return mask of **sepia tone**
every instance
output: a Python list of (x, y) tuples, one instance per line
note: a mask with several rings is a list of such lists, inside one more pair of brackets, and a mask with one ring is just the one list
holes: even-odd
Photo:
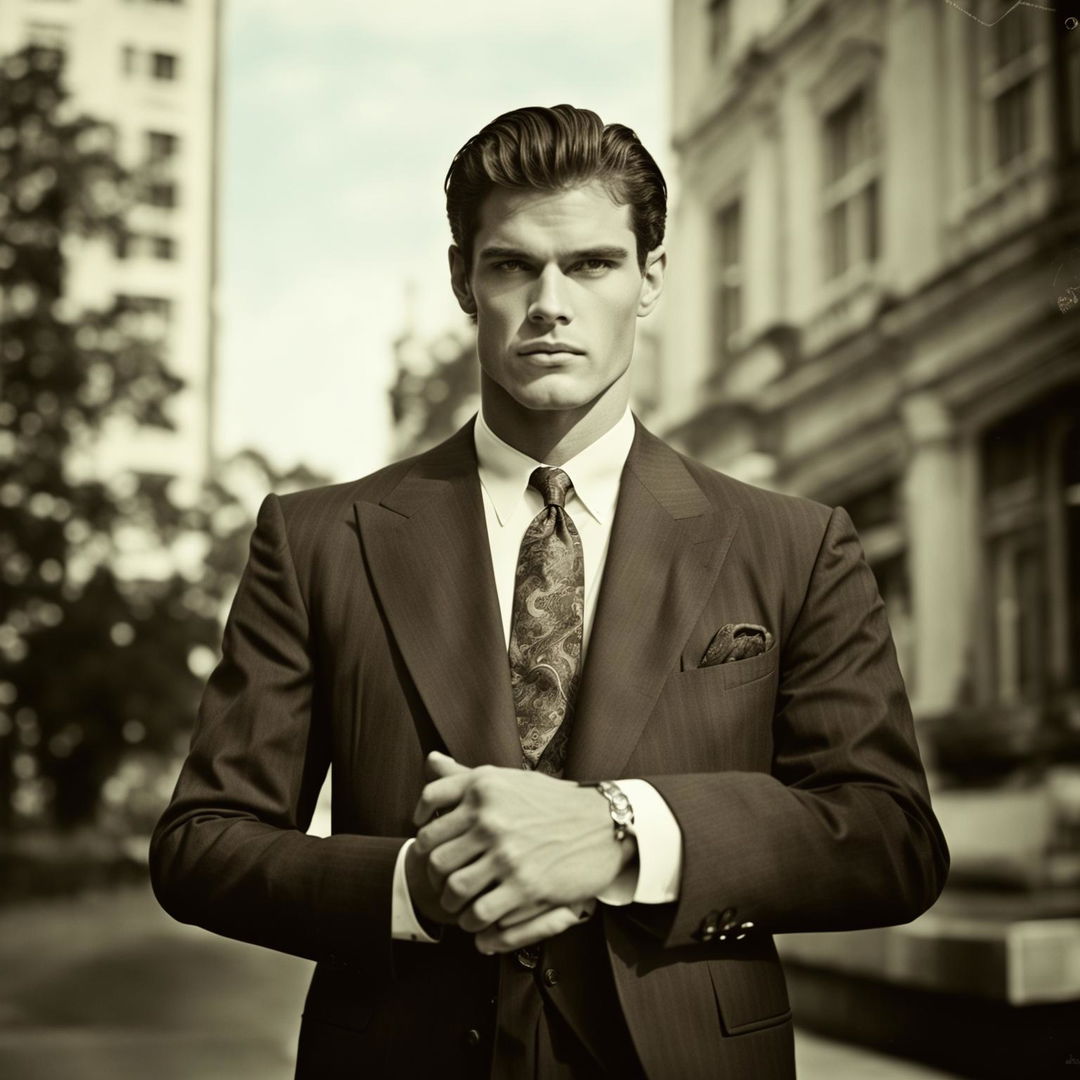
[[(1069, 5), (970, 0), (671, 0), (669, 275), (661, 309), (638, 328), (632, 408), (651, 430), (687, 455), (745, 482), (847, 510), (882, 594), (952, 869), (942, 897), (914, 922), (880, 929), (776, 936), (793, 1013), (800, 1078), (1055, 1077), (1080, 1065), (1080, 144), (1080, 23)], [(44, 87), (58, 70), (76, 108), (111, 127), (124, 222), (63, 242), (64, 284), (33, 279), (14, 209), (41, 224), (48, 207), (14, 182), (18, 132), (0, 135), (0, 568), (0, 1074), (13, 1077), (128, 1076), (291, 1077), (310, 963), (173, 923), (155, 904), (145, 875), (148, 835), (172, 792), (262, 498), (339, 479), (300, 464), (283, 470), (259, 446), (225, 454), (218, 444), (221, 232), (223, 4), (210, 0), (8, 0), (0, 5), (0, 72), (12, 96), (34, 71)], [(473, 327), (463, 320), (428, 333), (410, 306), (389, 352), (394, 376), (386, 394), (390, 461), (439, 444), (477, 412), (479, 388)], [(116, 310), (94, 343), (83, 398), (103, 386), (99, 419), (68, 421), (46, 365), (30, 363), (24, 319), (77, 323), (76, 308)], [(53, 421), (68, 432), (46, 486), (37, 486)], [(143, 382), (106, 375), (132, 341)], [(330, 834), (331, 776), (309, 831)]]

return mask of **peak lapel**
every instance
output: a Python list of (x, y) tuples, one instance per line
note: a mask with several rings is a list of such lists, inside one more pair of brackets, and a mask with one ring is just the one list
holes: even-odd
[(564, 775), (572, 779), (618, 778), (641, 734), (667, 676), (678, 668), (680, 653), (708, 599), (742, 515), (736, 505), (714, 505), (702, 491), (676, 452), (639, 425), (620, 483), (619, 497)]
[(445, 443), (420, 457), (407, 475), (380, 503), (357, 502), (358, 523), (374, 586), (403, 657), (423, 701), (449, 752), (461, 763), (472, 766), (489, 763), (519, 768), (522, 755), (516, 727), (506, 648), (493, 573), (470, 423)]

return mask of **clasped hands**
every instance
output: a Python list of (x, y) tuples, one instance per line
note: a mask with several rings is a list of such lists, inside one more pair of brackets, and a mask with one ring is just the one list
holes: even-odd
[(593, 913), (596, 897), (611, 885), (637, 853), (634, 837), (616, 841), (606, 801), (594, 790), (532, 771), (488, 766), (469, 768), (436, 751), (425, 762), (431, 779), (424, 787), (413, 818), (421, 829), (406, 856), (406, 871), (413, 908), (430, 923), (455, 924), (476, 935), (476, 948), (485, 953), (509, 952), (559, 934)]

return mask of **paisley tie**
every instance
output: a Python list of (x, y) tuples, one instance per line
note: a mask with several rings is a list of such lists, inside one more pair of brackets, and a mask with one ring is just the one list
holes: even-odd
[(522, 767), (560, 776), (564, 764), (580, 674), (584, 603), (584, 565), (580, 536), (563, 504), (573, 484), (562, 469), (540, 467), (531, 474), (530, 485), (539, 491), (546, 505), (528, 526), (521, 544), (516, 573), (509, 652), (513, 696), (523, 755)]

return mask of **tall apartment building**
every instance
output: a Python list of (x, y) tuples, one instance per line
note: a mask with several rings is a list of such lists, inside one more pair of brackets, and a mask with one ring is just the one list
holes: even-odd
[[(1044, 916), (1027, 939), (1020, 923), (1051, 893), (1058, 914), (1080, 915), (1080, 749), (1080, 127), (1080, 26), (1057, 6), (972, 0), (673, 0), (673, 137), (680, 168), (680, 199), (673, 216), (664, 352), (680, 361), (665, 368), (659, 429), (696, 457), (746, 480), (845, 506), (856, 523), (885, 599), (923, 750), (942, 788), (937, 802), (954, 850), (957, 881), (983, 859), (985, 878), (1018, 890), (1013, 918), (955, 928), (938, 906), (916, 931), (789, 945), (791, 957), (941, 992), (970, 992), (1020, 1005), (1080, 999), (1080, 934)], [(982, 977), (970, 976), (973, 942), (985, 946)], [(970, 1055), (972, 1044), (957, 1036), (958, 1055)], [(1030, 1057), (1020, 1072), (1041, 1076)]]
[(218, 154), (221, 12), (220, 0), (4, 0), (0, 5), (0, 52), (9, 53), (31, 42), (61, 48), (65, 55), (65, 82), (78, 109), (116, 126), (119, 158), (141, 176), (139, 203), (130, 215), (131, 242), (119, 251), (100, 243), (78, 245), (68, 273), (68, 294), (75, 303), (106, 308), (115, 297), (145, 316), (140, 322), (144, 332), (161, 336), (170, 368), (186, 382), (170, 408), (176, 431), (136, 430), (121, 421), (110, 426), (93, 467), (105, 473), (134, 468), (198, 483), (211, 467), (213, 456), (215, 341), (214, 311), (217, 264)]

